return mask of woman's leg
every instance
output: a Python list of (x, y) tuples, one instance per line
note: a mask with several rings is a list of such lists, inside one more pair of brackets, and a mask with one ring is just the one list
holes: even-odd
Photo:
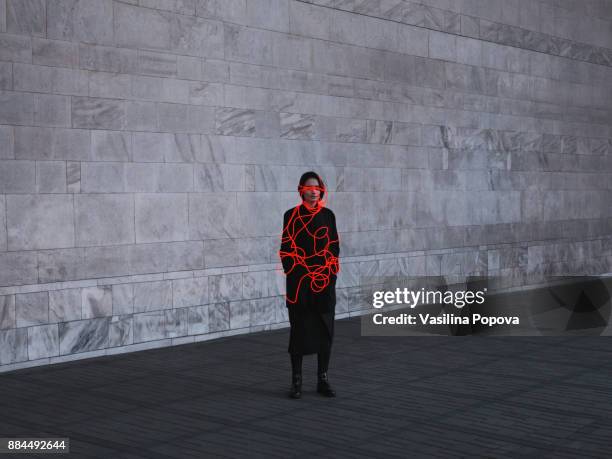
[(320, 375), (327, 372), (330, 358), (330, 350), (325, 350), (327, 351), (319, 352), (317, 355), (317, 361), (318, 367), (317, 374)]
[(292, 382), (289, 395), (292, 398), (301, 398), (302, 372), (302, 354), (291, 354), (292, 378)]
[(318, 368), (317, 373), (318, 378), (317, 387), (317, 392), (318, 392), (328, 397), (335, 397), (336, 395), (335, 391), (329, 383), (327, 373), (330, 356), (331, 349), (329, 347), (326, 351), (320, 352), (317, 355)]
[(300, 374), (301, 376), (302, 370), (302, 366), (303, 356), (300, 354), (289, 354), (291, 355), (291, 359), (292, 375), (295, 375)]

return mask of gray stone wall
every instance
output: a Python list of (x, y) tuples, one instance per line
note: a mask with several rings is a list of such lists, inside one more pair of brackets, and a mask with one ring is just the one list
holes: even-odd
[(0, 371), (69, 360), (191, 342), (231, 334), (287, 326), (283, 279), (277, 256), (283, 211), (299, 202), (295, 189), (299, 175), (310, 168), (321, 172), (329, 187), (329, 206), (336, 212), (341, 240), (341, 271), (338, 282), (338, 317), (358, 314), (361, 275), (500, 275), (510, 287), (521, 287), (555, 274), (597, 274), (611, 271), (612, 198), (612, 2), (605, 0), (359, 0), (0, 0)]

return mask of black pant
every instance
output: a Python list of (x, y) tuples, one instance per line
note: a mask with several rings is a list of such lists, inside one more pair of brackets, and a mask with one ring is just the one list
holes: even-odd
[[(328, 367), (330, 358), (330, 351), (322, 352), (317, 354), (317, 362), (318, 366), (317, 373), (319, 375), (328, 371)], [(291, 359), (292, 373), (293, 375), (302, 373), (302, 366), (303, 356), (300, 354), (291, 354)]]

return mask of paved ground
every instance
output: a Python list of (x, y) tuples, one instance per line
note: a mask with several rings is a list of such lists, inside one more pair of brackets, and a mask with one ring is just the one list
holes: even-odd
[(71, 439), (72, 457), (87, 458), (324, 457), (608, 457), (612, 456), (612, 340), (606, 337), (360, 337), (360, 319), (338, 320), (330, 368), (330, 381), (338, 393), (337, 399), (326, 399), (315, 392), (316, 355), (304, 357), (304, 395), (300, 401), (285, 398), (291, 380), (287, 349), (288, 329), (162, 349), (22, 370), (0, 376), (0, 436), (65, 436)]

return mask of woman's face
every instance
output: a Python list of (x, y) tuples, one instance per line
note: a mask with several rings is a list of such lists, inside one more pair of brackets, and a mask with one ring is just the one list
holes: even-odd
[(304, 185), (305, 189), (303, 193), (303, 198), (309, 205), (313, 206), (317, 203), (320, 198), (320, 191), (319, 189), (320, 185), (317, 179), (313, 178), (310, 178), (305, 181)]

